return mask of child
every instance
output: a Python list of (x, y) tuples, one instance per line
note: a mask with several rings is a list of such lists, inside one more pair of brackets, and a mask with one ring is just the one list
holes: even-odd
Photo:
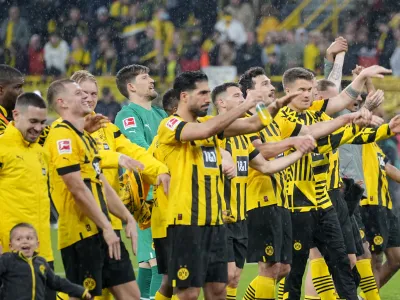
[(2, 292), (2, 300), (23, 300), (27, 299), (44, 300), (45, 298), (46, 286), (53, 290), (65, 292), (71, 296), (84, 299), (90, 299), (92, 298), (87, 289), (86, 290), (81, 286), (72, 283), (68, 280), (55, 275), (45, 259), (37, 255), (35, 251), (38, 247), (39, 243), (36, 231), (32, 225), (25, 223), (21, 223), (14, 226), (10, 233), (10, 248), (13, 252), (4, 254), (0, 256), (0, 277), (3, 283)]

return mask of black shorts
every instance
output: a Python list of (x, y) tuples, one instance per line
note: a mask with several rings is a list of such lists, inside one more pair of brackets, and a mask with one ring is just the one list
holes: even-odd
[(253, 209), (248, 212), (247, 222), (249, 235), (248, 244), (247, 262), (274, 262), (291, 263), (292, 255), (292, 236), (291, 219), (289, 211), (285, 208), (274, 205)]
[(243, 269), (247, 252), (248, 238), (247, 224), (246, 220), (242, 220), (234, 223), (229, 223), (226, 225), (227, 231), (227, 262), (235, 262), (237, 268)]
[(366, 238), (370, 245), (370, 251), (375, 253), (379, 253), (383, 251), (388, 248), (400, 247), (400, 238), (399, 221), (392, 211), (386, 207), (375, 205), (368, 205), (360, 207), (361, 214), (365, 228), (365, 232)]
[(347, 254), (356, 254), (357, 250), (356, 248), (353, 230), (352, 224), (351, 222), (347, 204), (345, 200), (344, 201), (344, 196), (343, 192), (339, 189), (335, 189), (328, 192), (333, 205), (335, 207), (342, 232), (345, 244)]
[[(84, 239), (68, 247), (61, 249), (61, 253), (67, 279), (76, 284), (82, 285), (90, 290), (90, 293), (94, 296), (101, 296), (103, 288), (108, 288), (136, 280), (128, 252), (124, 244), (121, 239), (121, 260), (110, 259), (108, 252), (108, 247), (102, 235), (100, 233)], [(116, 231), (117, 234), (120, 238), (120, 232)]]
[(168, 227), (167, 231), (168, 241), (168, 276), (169, 282), (173, 287), (182, 288), (195, 287), (200, 288), (209, 282), (214, 282), (227, 283), (227, 254), (226, 231), (226, 226), (222, 225), (216, 226), (173, 225)]
[(167, 253), (168, 247), (168, 237), (163, 237), (165, 238), (155, 238), (153, 239), (156, 257), (158, 272), (160, 274), (167, 275), (168, 273), (168, 251)]

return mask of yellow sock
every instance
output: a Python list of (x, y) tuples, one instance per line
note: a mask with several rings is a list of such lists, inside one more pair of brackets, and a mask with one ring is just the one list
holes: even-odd
[(58, 292), (57, 295), (56, 299), (59, 300), (68, 300), (69, 298), (70, 297), (66, 294), (61, 292)]
[(372, 270), (371, 261), (370, 259), (363, 259), (356, 262), (356, 266), (359, 274), (361, 278), (360, 283), (360, 289), (361, 287), (363, 293), (362, 297), (367, 300), (380, 300), (379, 292), (376, 283)]
[(171, 299), (172, 300), (179, 300), (178, 296), (177, 295), (173, 295)]
[(114, 299), (113, 296), (109, 290), (110, 289), (104, 288), (106, 289), (102, 289), (102, 296), (98, 296), (94, 297), (94, 300), (112, 300)]
[(278, 300), (283, 300), (284, 298), (284, 292), (285, 278), (283, 278), (279, 281), (278, 286)]
[(227, 294), (226, 297), (227, 300), (236, 300), (237, 292), (237, 288), (234, 288), (227, 286), (226, 289)]
[(275, 299), (275, 291), (276, 289), (275, 284), (275, 279), (273, 278), (266, 277), (262, 276), (258, 276), (258, 278), (256, 286), (255, 298), (256, 300), (261, 299), (259, 300)]
[(158, 291), (157, 291), (155, 295), (155, 296), (154, 300), (169, 300), (172, 299), (163, 295)]
[(333, 281), (329, 272), (328, 266), (326, 264), (324, 258), (319, 258), (310, 261), (311, 272), (313, 285), (314, 285), (315, 289), (322, 300), (336, 300), (335, 290), (334, 286)]
[(253, 280), (249, 285), (246, 290), (245, 294), (243, 298), (245, 300), (254, 300), (255, 298), (256, 287), (258, 276), (257, 277), (253, 279)]
[(304, 300), (320, 300), (321, 298), (320, 297), (310, 296), (305, 295), (305, 296)]

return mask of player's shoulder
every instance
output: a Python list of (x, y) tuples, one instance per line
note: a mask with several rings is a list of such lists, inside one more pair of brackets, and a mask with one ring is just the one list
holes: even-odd
[(166, 118), (161, 121), (159, 126), (159, 130), (163, 129), (167, 129), (172, 131), (176, 131), (175, 130), (180, 123), (184, 122), (184, 121), (180, 116), (176, 115), (172, 115)]
[(154, 105), (152, 105), (152, 109), (156, 111), (165, 118), (168, 117), (167, 112), (166, 114), (165, 110), (158, 106)]
[(137, 127), (138, 122), (140, 122), (141, 118), (139, 112), (131, 108), (127, 105), (126, 104), (117, 114), (115, 120), (115, 124), (118, 128), (126, 130), (128, 129)]

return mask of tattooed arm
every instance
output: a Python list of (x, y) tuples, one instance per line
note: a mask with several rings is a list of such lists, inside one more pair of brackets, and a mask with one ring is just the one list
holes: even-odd
[(332, 70), (329, 75), (327, 79), (334, 83), (338, 91), (340, 91), (341, 82), (342, 78), (342, 72), (344, 61), (345, 56), (345, 52), (341, 52), (336, 55), (334, 64)]

